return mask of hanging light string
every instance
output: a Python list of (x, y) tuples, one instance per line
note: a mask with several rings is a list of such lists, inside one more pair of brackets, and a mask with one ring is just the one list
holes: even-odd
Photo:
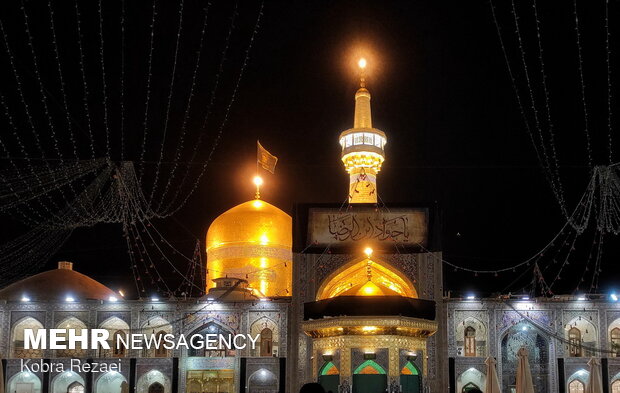
[[(9, 112), (3, 95), (0, 93), (0, 103), (3, 107), (3, 111), (10, 129), (15, 137), (19, 147), (24, 155), (26, 161), (31, 161), (20, 138), (17, 129)], [(17, 176), (26, 187), (29, 193), (33, 192), (29, 183), (23, 179), (28, 175), (23, 174), (21, 169), (11, 157), (8, 149), (1, 137), (0, 139), (0, 146), (8, 159), (10, 164), (13, 168)], [(28, 225), (37, 226), (38, 220), (32, 218), (23, 211), (22, 211), (21, 207), (17, 207), (17, 211), (20, 216), (19, 220)], [(44, 220), (43, 216), (29, 205), (25, 206), (32, 215), (37, 216), (39, 220)], [(9, 192), (13, 193), (12, 185), (8, 184)], [(8, 181), (4, 176), (2, 179), (3, 183), (7, 183)], [(31, 172), (32, 174), (32, 166), (30, 165)]]
[(123, 237), (125, 238), (127, 246), (127, 252), (129, 257), (129, 261), (131, 266), (132, 275), (136, 288), (136, 292), (139, 297), (145, 292), (145, 288), (140, 278), (136, 260), (134, 254), (129, 234), (129, 225), (126, 221), (123, 225)]
[[(193, 71), (190, 89), (187, 100), (185, 104), (185, 111), (183, 117), (180, 133), (175, 149), (173, 165), (162, 195), (156, 210), (161, 210), (161, 207), (170, 189), (171, 184), (175, 176), (181, 157), (181, 153), (184, 148), (185, 137), (187, 129), (187, 125), (190, 115), (192, 101), (195, 95), (196, 85), (198, 73), (200, 66), (207, 26), (210, 4), (209, 2), (204, 9), (204, 16), (200, 39)], [(221, 67), (216, 76), (217, 81), (219, 78)], [(207, 113), (212, 109), (208, 106)], [(228, 40), (230, 39), (230, 35), (227, 36)], [(229, 46), (227, 41), (227, 43), (225, 47)], [(197, 150), (198, 146), (193, 148)], [(213, 97), (214, 93), (210, 95)]]
[[(545, 65), (544, 61), (540, 23), (536, 0), (532, 0), (535, 20), (536, 32), (540, 67), (541, 79), (545, 100), (545, 105), (547, 121), (547, 128), (549, 136), (549, 144), (551, 151), (551, 163), (553, 164), (552, 168), (557, 184), (558, 192), (562, 202), (562, 206), (565, 206), (565, 200), (559, 169), (559, 160), (555, 144), (554, 125), (552, 119), (549, 91), (547, 85), (547, 75), (545, 71)], [(541, 141), (543, 141), (542, 134), (541, 135)]]
[[(216, 133), (212, 147), (207, 158), (204, 162), (200, 172), (196, 178), (193, 185), (190, 190), (176, 207), (169, 211), (163, 213), (168, 216), (173, 214), (180, 210), (187, 202), (197, 187), (204, 174), (221, 139), (230, 114), (230, 111), (235, 101), (241, 82), (241, 81), (250, 58), (250, 53), (259, 30), (261, 20), (263, 15), (264, 1), (262, 1), (249, 42), (245, 52), (245, 57), (239, 72), (238, 77), (229, 102), (225, 110), (224, 109), (223, 119)], [(205, 130), (207, 118), (205, 115), (205, 121), (203, 124), (203, 131)], [(192, 157), (191, 162), (194, 162), (194, 157)]]
[[(543, 169), (548, 172), (548, 177), (551, 181), (551, 187), (563, 210), (564, 201), (559, 179), (554, 176), (553, 169), (554, 167), (551, 163), (547, 149), (540, 122), (538, 110), (532, 86), (532, 82), (530, 78), (530, 73), (526, 58), (526, 54), (520, 30), (519, 19), (514, 0), (511, 0), (512, 12), (520, 55), (521, 61), (523, 68), (527, 87), (529, 93), (530, 107), (532, 111), (534, 119), (535, 127), (538, 132), (538, 136), (540, 143), (543, 159), (544, 157)], [(543, 68), (544, 64), (541, 57), (541, 68)], [(543, 76), (543, 81), (546, 79)], [(544, 68), (542, 72), (544, 73)]]
[(490, 0), (490, 6), (492, 15), (496, 29), (507, 69), (511, 82), (517, 103), (526, 129), (539, 162), (543, 168), (543, 172), (549, 181), (552, 180), (548, 177), (548, 173), (545, 169), (544, 165), (538, 145), (534, 138), (534, 134), (531, 129), (529, 122), (517, 83), (509, 59), (497, 17), (495, 7), (492, 0)]
[[(536, 136), (529, 124), (528, 117), (504, 41), (495, 7), (491, 0), (491, 12), (495, 25), (504, 58), (522, 117), (538, 159), (565, 218), (569, 220), (559, 168), (558, 152), (555, 145), (555, 129), (551, 112), (550, 92), (547, 82), (548, 78), (546, 73), (543, 52), (541, 21), (539, 15), (536, 0), (532, 0), (533, 17), (535, 21), (535, 35), (537, 42), (541, 81), (541, 89), (544, 94), (544, 110), (547, 116), (548, 136), (544, 135), (541, 124), (540, 115), (534, 92), (534, 84), (531, 78), (530, 65), (527, 60), (525, 47), (521, 32), (520, 19), (515, 1), (511, 0), (510, 8), (511, 18), (515, 28), (515, 37), (520, 55), (520, 62), (524, 77), (524, 83), (529, 94), (529, 107), (537, 134)], [(575, 22), (574, 26), (576, 39), (580, 91), (584, 122), (584, 132), (586, 139), (586, 150), (589, 167), (594, 169), (594, 161), (586, 90), (581, 30), (577, 0), (573, 0), (572, 9)], [(609, 161), (609, 168), (613, 167), (612, 124), (612, 112), (611, 59), (609, 19), (609, 5), (606, 1), (605, 16), (605, 26), (606, 38), (605, 45), (607, 53), (607, 98), (608, 114), (607, 118)], [(607, 207), (603, 215), (597, 215), (598, 225), (605, 225), (609, 227), (608, 220), (616, 221), (617, 209)], [(602, 185), (602, 187), (616, 187), (612, 183)], [(614, 191), (612, 199), (618, 198)], [(605, 172), (601, 167), (599, 173)], [(594, 205), (595, 210), (600, 205)]]
[(162, 213), (166, 215), (170, 211), (180, 195), (188, 178), (190, 169), (192, 165), (200, 165), (200, 163), (194, 161), (204, 138), (205, 137), (206, 127), (214, 106), (220, 84), (220, 78), (224, 70), (224, 66), (230, 44), (231, 37), (236, 26), (235, 22), (238, 15), (237, 9), (238, 5), (236, 1), (234, 8), (224, 46), (220, 58), (218, 69), (212, 89), (210, 93), (210, 98), (206, 108), (205, 114), (202, 123), (201, 131), (198, 136), (197, 140), (193, 145), (193, 149), (185, 171), (180, 183), (180, 186), (176, 188), (176, 191), (169, 204), (163, 209)]
[[(168, 218), (183, 206), (197, 187), (217, 146), (229, 117), (230, 111), (239, 90), (241, 80), (249, 60), (250, 51), (259, 28), (264, 6), (262, 3), (246, 49), (244, 60), (238, 73), (230, 99), (223, 113), (223, 119), (215, 133), (214, 144), (205, 162), (199, 163), (195, 159), (206, 128), (207, 115), (204, 120), (197, 144), (193, 144), (192, 157), (190, 161), (181, 160), (192, 100), (195, 95), (201, 56), (207, 20), (206, 9), (202, 25), (200, 48), (194, 68), (183, 128), (185, 130), (177, 142), (177, 149), (173, 163), (174, 172), (165, 177), (161, 167), (163, 157), (161, 148), (155, 174), (156, 181), (147, 202), (151, 205), (148, 209), (151, 217)], [(75, 188), (85, 188), (87, 183), (73, 182), (73, 173), (65, 172), (66, 166), (50, 166), (47, 172), (32, 165), (30, 155), (20, 137), (16, 127), (14, 133), (31, 177), (37, 179), (39, 184), (35, 187), (29, 179), (23, 183), (32, 189), (29, 195), (38, 196), (28, 208), (19, 213), (25, 223), (34, 226), (45, 221), (63, 209), (56, 202), (58, 198), (49, 194), (54, 193), (60, 195), (64, 201), (63, 206), (73, 205), (73, 201), (83, 201), (75, 196), (81, 192)], [(58, 159), (62, 164), (65, 160), (57, 134), (57, 128), (54, 124), (48, 106), (44, 84), (40, 77), (38, 56), (35, 51), (26, 7), (21, 7), (24, 20), (24, 27), (28, 36), (27, 42), (37, 78), (33, 82), (37, 84), (48, 125), (56, 158), (49, 157), (43, 149), (43, 141), (40, 137), (22, 87), (22, 81), (17, 69), (4, 26), (0, 26), (3, 34), (4, 42), (10, 64), (17, 84), (17, 93), (23, 106), (37, 148), (46, 168), (51, 160)], [(47, 4), (53, 54), (59, 82), (62, 106), (69, 136), (69, 143), (74, 159), (78, 158), (78, 142), (75, 137), (74, 128), (75, 123), (72, 118), (59, 50), (55, 27), (56, 15), (53, 8), (52, 0), (48, 0)], [(86, 61), (82, 43), (83, 39), (83, 21), (78, 3), (74, 1), (79, 55), (79, 66), (81, 75), (83, 92), (82, 102), (87, 123), (91, 150), (91, 159), (95, 160), (95, 140), (93, 136), (89, 102), (90, 93), (85, 70)], [(101, 66), (101, 79), (104, 86), (103, 113), (103, 126), (106, 131), (106, 157), (112, 157), (110, 149), (111, 138), (109, 119), (108, 84), (104, 50), (105, 44), (102, 2), (98, 2), (97, 13), (99, 17), (97, 29), (99, 52), (98, 60)], [(147, 79), (147, 89), (145, 109), (145, 135), (148, 139), (149, 126), (149, 105), (154, 75), (152, 74), (155, 46), (156, 23), (158, 19), (159, 5), (155, 0), (151, 17), (150, 58), (149, 63), (150, 75)], [(184, 162), (188, 162), (186, 175), (189, 175), (190, 166), (196, 164), (201, 167), (200, 174), (189, 182), (187, 176), (183, 176), (180, 187), (176, 187), (174, 198), (166, 198), (172, 186), (179, 164)], [(207, 114), (212, 112), (220, 77), (224, 69), (224, 61), (228, 50), (237, 12), (236, 7), (220, 65), (216, 77), (216, 81)], [(174, 58), (178, 59), (181, 43), (183, 4), (183, 0), (179, 7), (179, 27)], [(176, 60), (173, 65), (169, 103), (176, 95), (176, 81), (179, 69)], [(125, 17), (124, 4), (121, 6), (121, 52), (124, 45)], [(44, 184), (41, 178), (47, 178), (51, 175), (56, 177), (58, 187), (51, 189)], [(121, 94), (124, 98), (124, 53), (121, 54)], [(170, 128), (171, 104), (167, 108), (167, 114), (164, 129)], [(2, 141), (7, 157), (13, 157), (8, 144)], [(161, 189), (162, 184), (166, 184), (160, 198), (155, 198), (155, 193)], [(121, 123), (124, 124), (124, 103), (121, 103)], [(146, 163), (140, 160), (137, 164), (143, 172)], [(121, 141), (121, 157), (124, 158), (124, 142)], [(20, 165), (13, 160), (10, 165), (16, 168)], [(4, 107), (7, 117), (11, 117), (5, 103)], [(107, 194), (110, 201), (115, 198)], [(85, 173), (91, 169), (84, 167)], [(5, 181), (5, 188), (10, 188)], [(144, 157), (144, 151), (139, 154)], [(165, 146), (170, 145), (164, 141)]]
[(154, 179), (149, 199), (149, 204), (152, 204), (154, 195), (158, 186), (161, 166), (164, 156), (164, 148), (166, 144), (166, 140), (170, 115), (170, 109), (174, 90), (177, 66), (179, 47), (183, 26), (183, 18), (184, 0), (180, 0), (178, 14), (178, 30), (177, 30), (175, 47), (173, 59), (173, 63), (170, 81), (168, 98), (166, 108), (166, 113), (162, 136), (162, 140), (160, 146), (159, 159), (157, 162)]
[(597, 292), (600, 276), (602, 272), (602, 265), (601, 265), (603, 250), (604, 236), (603, 232), (599, 231), (598, 234), (599, 237), (597, 242), (598, 248), (597, 246), (597, 251), (594, 270), (591, 281), (589, 293), (593, 293)]
[(122, 162), (125, 158), (125, 130), (124, 132), (125, 124), (125, 108), (124, 104), (125, 100), (125, 32), (125, 0), (121, 0), (120, 35), (120, 95), (119, 99), (120, 111), (120, 159)]
[(148, 63), (146, 93), (144, 108), (143, 135), (140, 156), (139, 161), (140, 165), (139, 170), (139, 179), (141, 183), (144, 172), (144, 159), (146, 150), (147, 136), (149, 128), (148, 127), (148, 116), (151, 92), (152, 68), (152, 64), (154, 48), (155, 26), (157, 11), (157, 0), (153, 0), (152, 7), (152, 15), (150, 27), (151, 27), (150, 38), (150, 43), (148, 61)]
[(578, 68), (580, 77), (581, 97), (583, 107), (584, 123), (584, 131), (586, 138), (586, 143), (588, 163), (591, 168), (593, 167), (593, 163), (591, 142), (591, 138), (589, 132), (589, 118), (586, 98), (585, 79), (584, 81), (583, 62), (582, 53), (581, 38), (578, 13), (577, 0), (573, 0), (573, 8), (575, 24), (575, 29), (577, 46), (578, 62), (579, 67)]
[(54, 19), (54, 13), (51, 0), (48, 0), (49, 19), (50, 23), (50, 29), (54, 51), (54, 55), (55, 59), (59, 78), (62, 101), (65, 112), (65, 117), (67, 130), (74, 158), (78, 160), (77, 146), (73, 130), (73, 122), (71, 118), (71, 114), (69, 110), (65, 84), (60, 58), (56, 34)]
[(95, 143), (92, 128), (89, 104), (89, 94), (90, 94), (86, 76), (84, 61), (84, 51), (82, 43), (82, 37), (80, 11), (79, 12), (78, 0), (74, 0), (76, 20), (77, 32), (77, 40), (79, 52), (79, 65), (83, 91), (82, 100), (84, 113), (86, 120), (91, 152), (91, 158), (95, 160)]
[[(511, 266), (500, 269), (488, 270), (480, 270), (463, 267), (442, 259), (443, 263), (456, 269), (477, 274), (494, 274), (509, 271), (527, 265), (549, 251), (566, 230), (575, 231), (574, 238), (581, 236), (591, 223), (591, 215), (593, 210), (599, 210), (598, 216), (608, 217), (605, 221), (597, 217), (594, 221), (594, 228), (601, 233), (612, 233), (616, 235), (620, 232), (620, 221), (615, 218), (619, 216), (620, 204), (620, 184), (615, 173), (619, 165), (614, 165), (610, 167), (595, 167), (589, 183), (574, 211), (561, 229), (548, 244), (530, 258)], [(604, 196), (603, 201), (608, 201), (603, 203), (595, 198), (599, 194)], [(429, 251), (423, 245), (419, 244), (422, 250)], [(567, 258), (563, 264), (563, 266), (569, 263)], [(572, 245), (569, 253), (574, 250)]]
[[(29, 106), (26, 102), (22, 86), (22, 82), (16, 67), (14, 55), (10, 48), (7, 35), (2, 21), (0, 19), (0, 27), (6, 52), (16, 84), (18, 95), (26, 116), (27, 122), (32, 133), (36, 147), (43, 159), (45, 155), (41, 145), (39, 135), (36, 130)], [(27, 151), (25, 145), (22, 141), (19, 133), (13, 122), (4, 98), (2, 96), (2, 104), (4, 107), (6, 116), (9, 120), (13, 135), (19, 146), (26, 161), (29, 171), (36, 177), (41, 185), (41, 181), (33, 170), (30, 160), (30, 156)], [(58, 206), (50, 196), (48, 200), (53, 210), (59, 210)], [(41, 202), (41, 206), (49, 215), (53, 215), (52, 211), (45, 203)], [(43, 216), (36, 212), (41, 220), (44, 220)], [(31, 222), (39, 222), (36, 220), (27, 220)]]
[[(582, 284), (585, 282), (585, 278), (588, 272), (590, 271), (592, 262), (593, 262), (594, 251), (597, 244), (597, 237), (599, 234), (599, 232), (595, 232), (593, 235), (592, 243), (589, 249), (588, 256), (585, 263), (584, 268), (581, 274), (581, 277), (577, 283), (575, 289), (573, 290), (573, 294), (578, 294), (581, 289)], [(594, 267), (596, 269), (596, 262)], [(593, 290), (591, 286), (590, 291)]]
[(99, 53), (101, 68), (102, 86), (103, 108), (105, 135), (106, 153), (106, 157), (109, 158), (111, 157), (110, 139), (110, 131), (108, 123), (107, 87), (105, 66), (104, 47), (103, 21), (102, 8), (102, 0), (98, 0), (98, 5), (99, 27)]
[(607, 80), (607, 102), (608, 116), (607, 120), (608, 132), (608, 164), (612, 164), (613, 160), (612, 137), (613, 132), (612, 121), (612, 77), (610, 40), (609, 17), (609, 0), (605, 0), (605, 28), (606, 38), (605, 42), (606, 52)]

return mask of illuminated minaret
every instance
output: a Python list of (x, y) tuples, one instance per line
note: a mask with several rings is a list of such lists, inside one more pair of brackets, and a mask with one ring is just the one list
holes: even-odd
[(340, 135), (339, 141), (342, 147), (342, 160), (346, 170), (350, 174), (349, 197), (349, 203), (377, 203), (377, 190), (376, 177), (385, 158), (384, 147), (386, 143), (386, 136), (384, 132), (372, 127), (371, 110), (370, 102), (371, 96), (365, 85), (365, 76), (364, 72), (367, 62), (363, 57), (358, 63), (360, 70), (360, 86), (355, 95), (355, 111), (353, 128), (343, 131)]

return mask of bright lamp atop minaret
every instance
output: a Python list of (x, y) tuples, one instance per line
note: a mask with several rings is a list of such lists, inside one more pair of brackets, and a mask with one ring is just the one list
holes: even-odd
[(365, 69), (367, 65), (367, 60), (364, 58), (360, 58), (358, 61), (358, 67), (362, 69)]
[(253, 179), (253, 183), (257, 186), (261, 186), (263, 184), (263, 180), (262, 177), (258, 176), (255, 176)]

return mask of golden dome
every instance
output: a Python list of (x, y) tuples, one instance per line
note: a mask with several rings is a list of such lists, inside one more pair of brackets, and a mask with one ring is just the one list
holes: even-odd
[(256, 291), (256, 296), (290, 296), (292, 289), (292, 218), (280, 209), (262, 200), (256, 199), (233, 207), (216, 218), (208, 229), (206, 240), (208, 279), (207, 289), (214, 287), (213, 279), (221, 277), (235, 277), (247, 280), (250, 288)]

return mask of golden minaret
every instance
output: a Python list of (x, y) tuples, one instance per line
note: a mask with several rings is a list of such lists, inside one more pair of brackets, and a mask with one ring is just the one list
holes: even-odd
[(371, 107), (370, 103), (371, 97), (370, 93), (366, 87), (365, 76), (366, 60), (362, 58), (358, 63), (360, 70), (360, 86), (355, 95), (355, 111), (353, 128), (343, 131), (340, 135), (339, 140), (342, 147), (342, 158), (346, 171), (350, 174), (349, 197), (349, 203), (377, 203), (377, 190), (376, 177), (385, 158), (384, 147), (387, 140), (384, 132), (372, 127)]

